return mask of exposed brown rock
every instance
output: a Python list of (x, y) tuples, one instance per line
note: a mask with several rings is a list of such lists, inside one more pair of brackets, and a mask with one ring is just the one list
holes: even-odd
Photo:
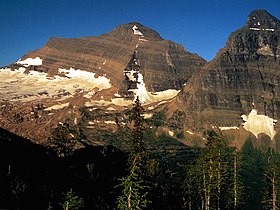
[[(151, 92), (172, 89), (181, 89), (183, 85), (206, 61), (198, 55), (187, 52), (182, 46), (171, 41), (166, 41), (155, 31), (138, 23), (133, 23), (121, 25), (112, 31), (99, 36), (94, 36), (78, 38), (50, 38), (45, 46), (35, 51), (31, 51), (22, 57), (21, 61), (26, 59), (39, 57), (42, 61), (42, 65), (33, 65), (25, 66), (21, 64), (12, 64), (7, 66), (16, 72), (21, 67), (25, 67), (24, 75), (28, 75), (31, 71), (47, 73), (48, 82), (45, 78), (33, 85), (27, 78), (6, 78), (1, 87), (3, 91), (0, 103), (0, 121), (2, 127), (20, 135), (41, 143), (46, 141), (52, 128), (70, 118), (72, 122), (84, 128), (94, 144), (104, 144), (95, 139), (102, 130), (116, 130), (118, 125), (115, 121), (118, 115), (120, 125), (126, 124), (119, 113), (124, 111), (127, 107), (120, 105), (110, 104), (112, 99), (125, 96), (129, 89), (135, 89), (140, 81), (128, 82), (125, 73), (126, 69), (135, 70), (135, 58), (138, 64), (137, 71), (143, 75), (146, 89)], [(90, 72), (95, 73), (95, 78), (103, 76), (110, 80), (110, 88), (99, 88), (88, 85), (86, 90), (76, 84), (64, 81), (60, 89), (60, 83), (50, 82), (57, 76), (68, 79), (65, 74), (58, 71), (60, 69), (71, 69), (69, 68), (79, 69)], [(84, 113), (90, 113), (91, 117), (85, 118)], [(84, 105), (91, 100), (95, 101), (88, 106)], [(35, 90), (32, 86), (40, 88), (40, 93)], [(59, 107), (47, 111), (52, 106)], [(40, 104), (40, 111), (35, 107)], [(65, 83), (71, 90), (66, 88)]]
[(229, 37), (225, 47), (219, 51), (215, 58), (190, 79), (187, 85), (177, 98), (177, 106), (189, 113), (186, 122), (186, 127), (190, 126), (195, 121), (202, 121), (205, 125), (224, 126), (240, 126), (242, 121), (240, 117), (243, 113), (248, 114), (254, 108), (258, 110), (258, 113), (266, 115), (274, 119), (280, 119), (280, 90), (279, 86), (280, 82), (280, 33), (279, 29), (280, 21), (263, 10), (256, 10), (249, 15), (246, 26), (234, 32)]
[[(98, 75), (105, 75), (111, 80), (113, 85), (119, 88), (122, 80), (124, 80), (124, 75), (123, 71), (130, 61), (136, 49), (137, 54), (141, 67), (141, 71), (144, 76), (145, 84), (149, 91), (157, 91), (175, 88), (180, 89), (190, 76), (199, 68), (207, 62), (197, 55), (187, 52), (182, 46), (171, 41), (163, 40), (157, 32), (138, 23), (133, 22), (119, 26), (111, 32), (95, 37), (96, 36), (77, 38), (50, 38), (45, 46), (33, 52), (30, 52), (21, 59), (23, 60), (30, 57), (34, 58), (39, 57), (43, 59), (43, 66), (38, 66), (36, 70), (40, 71), (47, 72), (51, 75), (57, 74), (57, 69), (62, 68), (68, 69), (71, 67), (75, 69), (79, 69), (94, 72)], [(143, 35), (134, 34), (133, 28), (135, 25)]]

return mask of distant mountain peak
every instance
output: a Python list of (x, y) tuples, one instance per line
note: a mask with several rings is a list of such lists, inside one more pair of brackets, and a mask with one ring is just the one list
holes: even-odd
[(104, 35), (110, 36), (121, 37), (119, 36), (126, 37), (130, 37), (135, 35), (147, 39), (157, 41), (163, 40), (159, 33), (152, 29), (141, 24), (142, 23), (135, 22), (131, 22), (129, 23), (120, 25), (117, 27), (112, 31)]
[(246, 26), (248, 28), (252, 30), (264, 30), (273, 31), (280, 28), (280, 24), (279, 20), (275, 17), (273, 16), (265, 10), (261, 9), (263, 10), (255, 10), (250, 13), (247, 19)]
[(255, 54), (268, 56), (279, 57), (280, 55), (279, 47), (280, 27), (280, 21), (265, 10), (253, 10), (249, 15), (246, 22), (246, 25), (233, 33), (229, 37), (226, 44), (226, 49), (231, 52), (235, 54), (242, 54), (251, 55)]

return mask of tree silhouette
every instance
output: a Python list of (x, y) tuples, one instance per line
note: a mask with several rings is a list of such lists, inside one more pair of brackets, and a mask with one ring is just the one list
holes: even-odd
[(142, 209), (146, 207), (149, 202), (146, 197), (147, 193), (146, 191), (146, 187), (141, 176), (143, 176), (143, 161), (145, 154), (144, 141), (144, 137), (143, 132), (145, 128), (144, 123), (144, 119), (142, 115), (144, 111), (143, 107), (142, 107), (138, 97), (137, 97), (131, 113), (130, 120), (133, 124), (133, 131), (131, 147), (129, 158), (128, 167), (129, 171), (128, 175), (120, 179), (121, 183), (117, 186), (123, 188), (121, 195), (117, 199), (117, 208), (123, 210)]

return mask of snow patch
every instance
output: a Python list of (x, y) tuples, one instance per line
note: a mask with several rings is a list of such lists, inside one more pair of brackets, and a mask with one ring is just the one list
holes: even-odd
[(191, 135), (195, 134), (194, 133), (190, 131), (186, 130), (188, 131), (185, 132)]
[(16, 72), (24, 73), (26, 69), (27, 68), (21, 67), (19, 69), (15, 69)]
[(133, 102), (132, 100), (127, 100), (123, 98), (114, 98), (116, 99), (112, 99), (111, 102), (113, 104), (117, 106), (125, 106), (123, 107), (131, 105)]
[(123, 106), (123, 107), (131, 105), (134, 102), (131, 100), (127, 100), (123, 98), (115, 98), (110, 101), (101, 100), (97, 100), (87, 101), (85, 104), (86, 107), (99, 106), (106, 106), (110, 105)]
[(136, 79), (135, 74), (139, 71), (132, 70), (130, 71), (124, 71), (125, 76), (127, 76), (129, 80), (129, 81), (133, 81), (136, 82), (137, 81), (137, 77)]
[(258, 28), (248, 28), (251, 30), (260, 31), (262, 29)]
[(62, 69), (60, 67), (58, 71), (61, 73), (65, 73), (65, 76), (72, 79), (82, 79), (94, 84), (94, 86), (100, 89), (107, 89), (111, 88), (110, 80), (103, 76), (95, 77), (95, 73), (90, 72), (78, 69), (76, 71), (74, 68), (66, 69)]
[[(143, 104), (155, 103), (159, 102), (162, 103), (163, 99), (165, 104), (168, 100), (169, 100), (173, 99), (180, 91), (172, 89), (169, 89), (164, 91), (152, 93), (148, 92), (145, 86), (145, 84), (143, 80), (143, 75), (138, 71), (133, 70), (129, 71), (126, 71), (123, 73), (127, 76), (130, 81), (136, 82), (137, 88), (138, 89), (130, 89), (129, 91), (133, 92), (135, 97), (134, 100), (135, 101), (138, 96), (140, 102)], [(89, 101), (84, 104), (88, 107), (97, 106), (106, 106), (114, 104), (114, 105), (121, 106), (128, 106), (132, 104), (133, 102), (132, 100), (127, 100), (123, 98), (118, 94), (114, 94), (115, 98), (114, 98), (109, 101), (102, 100), (96, 101)]]
[(150, 101), (150, 97), (146, 89), (145, 84), (143, 80), (143, 75), (140, 73), (138, 73), (137, 80), (137, 90), (135, 100), (138, 96), (140, 102), (143, 103)]
[(95, 125), (96, 123), (100, 123), (100, 121), (98, 120), (94, 120), (96, 121), (92, 121), (88, 122), (88, 125)]
[(180, 91), (178, 91), (173, 89), (169, 89), (164, 91), (158, 92), (156, 92), (152, 94), (149, 92), (146, 89), (142, 74), (138, 72), (137, 75), (137, 77), (135, 78), (137, 82), (137, 89), (133, 90), (129, 90), (135, 93), (135, 101), (138, 96), (140, 102), (143, 104), (158, 102), (164, 100), (169, 100), (175, 97)]
[(86, 94), (82, 97), (84, 97), (88, 99), (92, 98), (92, 97), (95, 93), (96, 92), (92, 90), (90, 91)]
[(33, 66), (37, 66), (42, 65), (42, 59), (39, 57), (35, 57), (37, 58), (32, 59), (34, 58), (28, 58), (22, 61), (21, 60), (20, 58), (16, 63), (19, 64), (26, 66), (24, 67)]
[(139, 38), (139, 41), (143, 41), (147, 42), (148, 40), (147, 39)]
[(116, 124), (116, 122), (114, 121), (104, 121), (105, 124)]
[(43, 109), (46, 111), (56, 110), (61, 109), (67, 107), (68, 107), (69, 103), (63, 103), (65, 104), (60, 104), (54, 105), (50, 107)]
[(169, 101), (161, 101), (161, 102), (157, 104), (157, 106), (167, 103)]
[[(166, 103), (170, 100), (174, 98), (180, 91), (172, 89), (167, 90), (151, 94), (151, 93), (146, 91), (146, 89), (144, 89), (142, 93), (139, 96), (140, 102), (143, 104), (158, 103), (158, 105), (160, 105)], [(85, 104), (86, 107), (101, 106), (107, 106), (111, 105), (122, 106), (124, 107), (132, 105), (135, 100), (128, 100), (124, 98), (114, 98), (109, 101), (101, 100), (95, 100), (87, 101)], [(151, 110), (155, 108), (154, 107), (150, 107), (147, 109)], [(132, 91), (137, 94), (137, 90), (129, 90)]]
[(276, 30), (274, 29), (267, 29), (253, 28), (248, 28), (251, 30), (260, 31), (261, 30), (266, 31), (270, 31), (274, 32)]
[(170, 131), (168, 133), (172, 138), (174, 136), (174, 132)]
[(233, 127), (220, 127), (218, 128), (222, 131), (227, 130), (235, 130), (240, 128), (236, 126), (231, 126)]
[(272, 140), (276, 133), (276, 132), (274, 129), (275, 123), (278, 121), (263, 115), (258, 115), (256, 109), (252, 109), (252, 110), (248, 116), (246, 115), (242, 115), (241, 118), (246, 122), (242, 124), (244, 125), (243, 126), (246, 130), (252, 132), (258, 139), (258, 134), (263, 133), (268, 135), (271, 139)]
[(116, 109), (112, 107), (109, 107), (105, 110), (110, 111), (115, 111)]
[(138, 35), (143, 36), (143, 34), (138, 28), (135, 24), (132, 29), (135, 35)]
[[(52, 98), (61, 100), (67, 98), (72, 97), (75, 93), (85, 91), (90, 91), (97, 87), (100, 90), (104, 89), (108, 89), (111, 87), (110, 80), (105, 77), (94, 77), (95, 74), (93, 73), (80, 70), (68, 69), (70, 70), (63, 69), (59, 69), (60, 73), (65, 73), (66, 78), (56, 75), (53, 77), (48, 77), (47, 73), (32, 70), (27, 74), (25, 73), (26, 69), (22, 67), (17, 70), (13, 71), (10, 68), (0, 69), (0, 99), (5, 100), (30, 101), (45, 98)], [(90, 97), (90, 94), (94, 94), (93, 92), (88, 94), (86, 97)]]
[(140, 116), (144, 117), (144, 119), (147, 119), (152, 117), (154, 115), (150, 113), (145, 113)]
[(118, 98), (122, 97), (121, 96), (120, 94), (116, 93), (113, 95)]
[(269, 45), (261, 45), (261, 47), (256, 51), (260, 54), (272, 56), (274, 56), (273, 52)]
[(158, 106), (159, 105), (166, 103), (170, 100), (174, 98), (180, 91), (178, 90), (173, 89), (169, 89), (164, 91), (158, 92), (151, 94), (149, 91), (148, 93), (145, 87), (145, 89), (141, 87), (141, 89), (137, 91), (136, 96), (139, 96), (139, 99), (141, 103), (146, 104), (159, 102)]
[(32, 70), (33, 71), (29, 71), (29, 75), (34, 76), (39, 78), (43, 78), (41, 79), (46, 78), (47, 74), (43, 72), (40, 72)]

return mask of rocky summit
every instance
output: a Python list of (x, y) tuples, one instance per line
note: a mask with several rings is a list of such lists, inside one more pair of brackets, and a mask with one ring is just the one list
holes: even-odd
[(202, 137), (205, 129), (216, 127), (228, 134), (232, 144), (240, 148), (250, 135), (260, 145), (264, 144), (276, 146), (279, 138), (279, 130), (276, 125), (280, 117), (280, 98), (279, 94), (280, 68), (280, 21), (264, 10), (255, 10), (250, 13), (244, 26), (230, 34), (225, 46), (217, 54), (213, 60), (207, 63), (204, 59), (195, 54), (188, 52), (179, 44), (163, 39), (159, 33), (137, 22), (121, 25), (110, 32), (97, 36), (77, 38), (50, 38), (45, 46), (35, 51), (29, 52), (14, 63), (0, 69), (0, 92), (1, 96), (0, 107), (0, 121), (3, 128), (34, 141), (43, 143), (47, 141), (51, 130), (59, 124), (63, 124), (67, 120), (82, 128), (90, 144), (95, 145), (112, 144), (98, 138), (106, 131), (115, 132), (121, 127), (127, 126), (127, 113), (137, 96), (147, 112), (143, 116), (147, 119), (158, 113), (165, 112), (165, 123), (157, 125), (157, 132), (164, 133), (176, 138), (186, 144), (202, 146), (205, 142)]
[[(279, 20), (271, 15), (266, 10), (255, 10), (250, 14), (244, 27), (230, 34), (228, 39), (224, 48), (219, 51), (214, 59), (203, 67), (200, 71), (191, 78), (182, 92), (178, 95), (176, 103), (178, 107), (188, 113), (185, 123), (186, 128), (196, 124), (193, 129), (201, 128), (202, 124), (210, 126), (217, 126), (224, 130), (233, 130), (239, 134), (235, 137), (236, 144), (244, 139), (244, 128), (255, 134), (256, 139), (264, 135), (267, 140), (268, 138), (270, 143), (279, 138), (274, 126), (280, 115), (280, 97), (279, 93), (280, 69), (280, 35)], [(242, 126), (242, 120), (241, 116), (252, 117), (252, 113), (257, 118), (262, 117), (257, 124)]]
[(230, 34), (224, 48), (219, 51), (213, 60), (208, 63), (202, 58), (185, 50), (181, 45), (165, 40), (154, 30), (135, 22), (119, 26), (111, 32), (98, 36), (75, 38), (52, 38), (40, 49), (26, 54), (16, 62), (0, 69), (0, 209), (113, 209), (277, 209), (279, 202), (279, 177), (280, 129), (278, 125), (280, 117), (280, 21), (264, 10), (254, 10), (248, 17), (243, 27)]
[[(186, 51), (184, 47), (171, 41), (164, 40), (157, 32), (136, 22), (134, 22), (118, 26), (112, 31), (103, 35), (78, 38), (50, 38), (45, 46), (35, 51), (30, 51), (15, 63), (1, 68), (0, 73), (1, 80), (0, 85), (0, 117), (1, 127), (37, 142), (44, 142), (48, 137), (51, 128), (69, 119), (76, 125), (82, 124), (84, 128), (109, 127), (117, 127), (115, 114), (125, 110), (132, 105), (135, 98), (139, 97), (142, 104), (153, 107), (160, 103), (166, 102), (174, 98), (190, 77), (207, 62), (198, 55)], [(81, 110), (95, 116), (83, 122)], [(121, 123), (126, 124), (120, 118)]]

